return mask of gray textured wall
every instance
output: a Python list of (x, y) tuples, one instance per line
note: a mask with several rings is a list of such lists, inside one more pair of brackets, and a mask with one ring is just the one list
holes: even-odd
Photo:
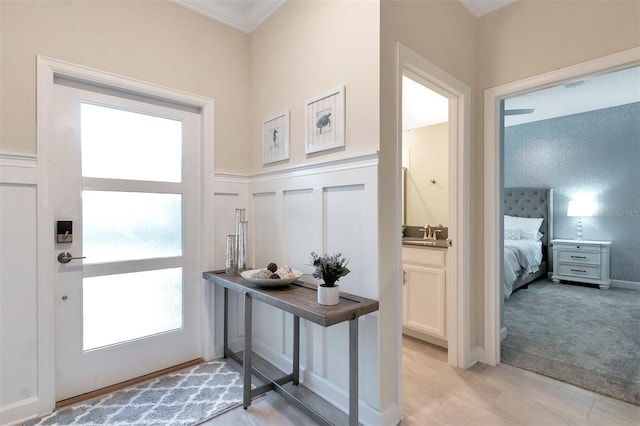
[(591, 194), (598, 207), (593, 217), (583, 218), (583, 240), (613, 240), (611, 252), (611, 279), (640, 282), (640, 102), (611, 108), (509, 127), (505, 128), (504, 157), (504, 186), (554, 187), (554, 238), (574, 239), (576, 218), (566, 216), (568, 202), (575, 195), (581, 193)]

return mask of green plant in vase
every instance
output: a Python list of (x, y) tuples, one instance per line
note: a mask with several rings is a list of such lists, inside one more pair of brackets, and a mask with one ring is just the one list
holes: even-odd
[(325, 253), (322, 257), (315, 252), (311, 252), (312, 264), (315, 269), (312, 275), (317, 279), (321, 279), (325, 282), (320, 286), (329, 287), (335, 287), (338, 280), (351, 272), (347, 267), (348, 259), (343, 258), (341, 252), (330, 256)]

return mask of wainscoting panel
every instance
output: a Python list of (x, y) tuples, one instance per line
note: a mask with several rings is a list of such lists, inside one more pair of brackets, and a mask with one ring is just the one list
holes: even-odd
[(269, 262), (274, 262), (279, 265), (286, 262), (283, 256), (283, 238), (282, 213), (282, 192), (269, 192), (253, 193), (252, 198), (251, 217), (253, 220), (249, 222), (250, 232), (253, 237), (254, 247), (266, 247), (267, 249), (257, 251), (253, 250), (255, 263), (252, 267), (259, 268), (266, 268)]
[[(0, 222), (2, 264), (0, 268), (0, 311), (1, 315), (0, 336), (2, 343), (0, 366), (2, 373), (2, 383), (0, 387), (3, 407), (37, 395), (37, 319), (36, 214), (36, 190), (35, 186), (0, 184), (0, 203), (2, 207)], [(16, 382), (21, 383), (19, 387), (14, 386)]]
[[(226, 236), (235, 233), (235, 209), (240, 208), (248, 209), (247, 201), (248, 187), (248, 178), (234, 175), (216, 175), (214, 181), (214, 200), (213, 205), (214, 217), (209, 219), (213, 225), (214, 240), (212, 244), (213, 248), (213, 261), (214, 269), (221, 270), (225, 269), (226, 249)], [(244, 321), (244, 310), (239, 296), (230, 291), (229, 308), (234, 320), (231, 325), (229, 338), (233, 348), (237, 350), (241, 347), (236, 345), (243, 335)], [(224, 294), (222, 288), (215, 288), (215, 297), (214, 312), (209, 314), (214, 316), (215, 334), (214, 343), (214, 351), (215, 357), (221, 357), (223, 353), (222, 345), (223, 339), (223, 312)], [(204, 284), (210, 286), (212, 284)]]
[[(309, 274), (313, 271), (310, 261), (310, 253), (314, 251), (320, 254), (341, 252), (349, 261), (350, 274), (339, 281), (342, 290), (374, 299), (378, 298), (377, 263), (377, 157), (372, 156), (334, 164), (326, 164), (305, 169), (251, 177), (249, 185), (250, 219), (255, 267), (265, 267), (270, 261), (288, 265)], [(300, 359), (304, 384), (345, 411), (348, 406), (348, 323), (325, 328), (302, 320), (301, 325), (301, 350)], [(291, 346), (292, 316), (255, 302), (254, 307), (254, 347), (256, 352), (283, 370), (291, 370)], [(367, 424), (380, 421), (375, 409), (378, 405), (378, 315), (374, 314), (359, 319), (360, 351), (360, 403), (362, 418)]]
[(214, 218), (204, 218), (211, 221), (214, 225), (214, 237), (213, 248), (214, 258), (213, 263), (216, 269), (224, 269), (225, 263), (226, 235), (235, 233), (235, 209), (240, 208), (248, 209), (247, 194), (248, 179), (246, 177), (231, 175), (216, 175), (214, 182)]
[(322, 240), (322, 218), (323, 210), (321, 204), (322, 188), (306, 188), (305, 189), (284, 191), (284, 225), (286, 230), (283, 234), (284, 238), (284, 250), (287, 255), (286, 262), (295, 269), (301, 270), (306, 273), (312, 273), (313, 269), (310, 265), (310, 254), (313, 250), (320, 251)]
[(363, 237), (366, 232), (377, 232), (377, 228), (365, 230), (366, 218), (362, 217), (365, 210), (364, 199), (365, 185), (353, 185), (351, 186), (332, 186), (324, 189), (324, 208), (326, 212), (325, 221), (325, 243), (327, 254), (340, 253), (349, 260), (348, 266), (351, 271), (349, 275), (340, 279), (338, 283), (342, 291), (362, 295), (366, 292), (367, 285), (364, 281), (366, 269), (371, 268), (371, 264), (367, 265), (361, 256), (352, 256), (351, 253), (363, 253), (365, 250)]
[(1, 155), (0, 160), (0, 353), (0, 369), (2, 376), (0, 383), (0, 424), (14, 422), (32, 415), (40, 409), (39, 390), (38, 331), (37, 229), (37, 177), (35, 156)]

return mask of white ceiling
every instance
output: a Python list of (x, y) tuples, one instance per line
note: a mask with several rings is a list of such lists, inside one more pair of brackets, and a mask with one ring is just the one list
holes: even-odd
[(595, 110), (633, 103), (640, 102), (640, 67), (634, 67), (599, 75), (591, 76), (552, 87), (505, 99), (505, 110), (535, 108), (534, 112), (530, 114), (505, 116), (505, 126), (509, 126), (564, 116)]
[(405, 131), (436, 124), (448, 121), (448, 99), (407, 77), (403, 75), (402, 90), (402, 130)]
[(284, 4), (286, 0), (169, 0), (179, 5), (233, 27), (246, 33), (250, 33), (256, 28), (280, 7)]
[[(640, 67), (634, 67), (599, 75), (589, 76), (552, 87), (535, 91), (505, 99), (505, 110), (534, 109), (533, 113), (505, 116), (505, 126), (510, 126), (623, 105), (640, 102)], [(403, 77), (403, 130), (409, 130), (448, 121), (448, 100), (409, 78)]]
[[(171, 0), (172, 2), (201, 14), (229, 25), (246, 33), (250, 33), (280, 7), (284, 4), (286, 0)], [(474, 16), (480, 17), (517, 0), (459, 0)]]
[(518, 0), (459, 0), (474, 16), (479, 17), (483, 16), (498, 9)]

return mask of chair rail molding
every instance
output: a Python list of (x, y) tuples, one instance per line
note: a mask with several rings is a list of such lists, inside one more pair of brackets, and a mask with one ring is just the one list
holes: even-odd
[(37, 184), (38, 160), (36, 154), (6, 153), (0, 153), (0, 183), (29, 184)]

